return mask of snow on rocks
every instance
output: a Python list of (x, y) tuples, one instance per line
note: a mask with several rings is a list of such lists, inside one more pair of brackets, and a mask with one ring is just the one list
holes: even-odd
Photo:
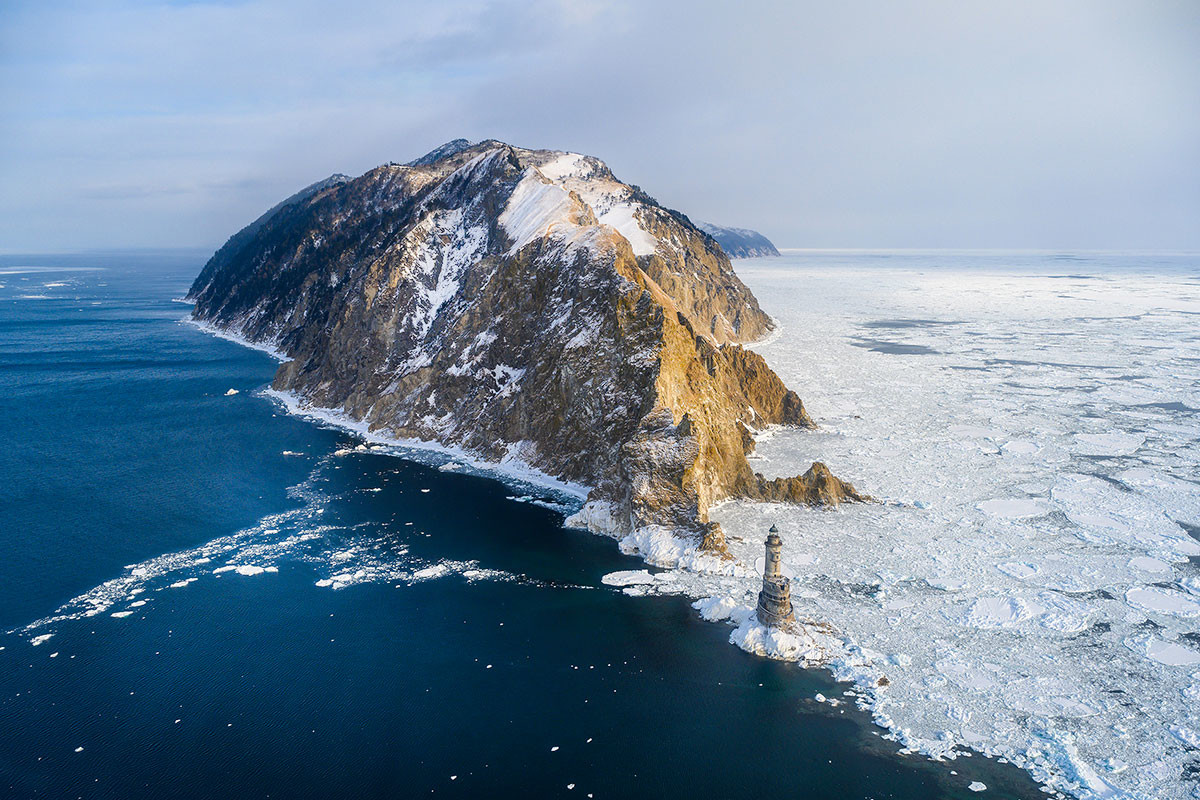
[(654, 255), (658, 246), (658, 240), (643, 228), (638, 218), (644, 206), (633, 199), (630, 188), (609, 177), (601, 177), (600, 173), (607, 170), (597, 159), (572, 153), (562, 153), (536, 168), (542, 175), (567, 191), (573, 191), (591, 207), (601, 224), (612, 227), (628, 242), (636, 256)]
[[(1048, 277), (1048, 260), (1004, 262), (994, 269), (945, 268), (909, 255), (911, 270), (882, 269), (858, 260), (849, 286), (838, 256), (808, 256), (745, 269), (748, 281), (773, 302), (783, 336), (757, 345), (786, 382), (805, 387), (805, 404), (828, 415), (823, 431), (762, 437), (756, 466), (775, 475), (797, 474), (818, 457), (877, 496), (922, 501), (824, 511), (733, 503), (712, 511), (727, 533), (734, 562), (716, 559), (666, 530), (622, 528), (610, 507), (588, 503), (568, 523), (619, 537), (622, 548), (667, 572), (612, 578), (625, 593), (689, 595), (702, 617), (731, 624), (733, 643), (764, 655), (827, 664), (837, 678), (854, 681), (887, 734), (912, 750), (950, 759), (964, 746), (1013, 761), (1053, 788), (1083, 798), (1182, 798), (1192, 790), (1178, 778), (1188, 759), (1187, 745), (1167, 727), (1200, 729), (1192, 631), (1195, 594), (1181, 565), (1177, 591), (1151, 564), (1182, 565), (1200, 546), (1179, 523), (1194, 520), (1189, 475), (1196, 475), (1195, 426), (1127, 405), (1195, 395), (1182, 379), (1200, 350), (1194, 336), (1195, 286), (1186, 281), (1146, 279), (1114, 271), (1095, 281)], [(522, 177), (501, 224), (514, 242), (548, 233), (554, 242), (574, 236), (569, 190), (601, 173), (598, 161), (558, 154)], [(757, 578), (750, 566), (761, 552), (761, 534), (776, 520), (784, 531), (786, 553), (819, 553), (816, 562), (789, 561), (798, 613), (821, 622), (785, 632), (763, 629), (752, 616)], [(596, 215), (637, 247), (635, 231), (622, 229), (645, 218), (623, 195), (594, 182), (577, 193)], [(864, 323), (883, 320), (890, 340), (921, 349), (920, 359), (851, 344)], [(327, 566), (331, 587), (381, 575), (358, 553), (354, 565)], [(556, 308), (550, 317), (574, 337), (575, 316)], [(408, 562), (404, 580), (433, 567)], [(473, 353), (463, 353), (463, 370), (474, 370)]]
[(733, 596), (712, 596), (695, 601), (692, 605), (700, 614), (703, 619), (712, 622), (731, 619), (735, 613), (739, 613), (739, 618), (743, 618), (750, 608), (747, 604), (739, 603)]
[(828, 662), (832, 653), (840, 651), (838, 642), (803, 625), (799, 625), (791, 630), (763, 626), (758, 620), (753, 607), (741, 606), (733, 611), (730, 618), (738, 624), (730, 635), (730, 642), (747, 651), (758, 655), (782, 660), (799, 661), (814, 665)]
[(615, 206), (599, 217), (599, 221), (616, 229), (630, 244), (635, 255), (651, 255), (655, 253), (657, 248), (657, 240), (642, 228), (636, 217), (639, 207), (632, 204), (624, 203)]
[(514, 242), (508, 254), (514, 254), (531, 241), (546, 235), (557, 226), (572, 225), (571, 216), (578, 207), (577, 201), (573, 200), (568, 192), (556, 184), (545, 182), (536, 169), (530, 167), (514, 190), (503, 213), (499, 217), (499, 221)]
[(563, 523), (565, 527), (577, 528), (590, 531), (594, 533), (616, 537), (623, 526), (616, 516), (615, 510), (611, 503), (604, 501), (589, 501), (573, 514), (567, 517)]
[(619, 541), (620, 552), (630, 555), (637, 555), (654, 566), (684, 570), (715, 575), (729, 575), (748, 576), (754, 573), (743, 564), (700, 550), (696, 539), (680, 537), (673, 529), (651, 524), (633, 531)]

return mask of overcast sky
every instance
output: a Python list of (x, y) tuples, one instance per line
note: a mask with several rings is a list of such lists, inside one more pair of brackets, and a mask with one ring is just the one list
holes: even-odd
[(524, 146), (573, 150), (599, 156), (617, 175), (696, 219), (759, 229), (783, 247), (967, 247), (1200, 249), (1200, 2), (1147, 0), (879, 2), (577, 0), (380, 2), (252, 0), (248, 2), (67, 2), (0, 0), (0, 250), (11, 252), (107, 247), (215, 246), (279, 199), (333, 172), (358, 174), (389, 160), (406, 161), (451, 138), (496, 138)]

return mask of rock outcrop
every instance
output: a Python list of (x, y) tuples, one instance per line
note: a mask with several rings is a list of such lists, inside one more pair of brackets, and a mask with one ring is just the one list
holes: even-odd
[(654, 524), (692, 532), (714, 550), (724, 549), (720, 531), (706, 519), (709, 504), (730, 496), (819, 503), (859, 499), (820, 464), (803, 477), (766, 481), (747, 465), (755, 431), (769, 425), (813, 426), (799, 397), (785, 386), (760, 356), (739, 344), (762, 337), (774, 326), (714, 240), (679, 213), (662, 207), (636, 187), (619, 182), (601, 161), (587, 156), (456, 140), (413, 162), (384, 165), (352, 180), (337, 175), (294, 196), (233, 237), (209, 261), (191, 289), (195, 318), (280, 351), (290, 359), (280, 366), (273, 387), (395, 435), (462, 447), (492, 461), (519, 461), (561, 479), (593, 487), (578, 523), (618, 533)]
[(773, 243), (762, 234), (754, 230), (719, 226), (706, 223), (698, 223), (698, 227), (715, 239), (730, 258), (744, 258), (780, 255)]

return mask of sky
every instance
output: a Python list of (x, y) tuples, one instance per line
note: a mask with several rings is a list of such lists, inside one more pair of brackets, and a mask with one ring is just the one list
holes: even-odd
[(214, 247), (282, 198), (336, 171), (356, 175), (387, 161), (407, 161), (452, 138), (498, 139), (526, 147), (571, 150), (601, 157), (620, 178), (697, 220), (759, 229), (782, 247), (1122, 249), (1200, 250), (1200, 4), (1191, 0), (1002, 0), (821, 0), (558, 0), (396, 1), (260, 0), (213, 2), (0, 0), (0, 252), (46, 252), (95, 248)]

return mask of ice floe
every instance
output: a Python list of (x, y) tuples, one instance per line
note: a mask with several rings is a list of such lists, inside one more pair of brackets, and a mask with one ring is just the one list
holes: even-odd
[(1139, 609), (1189, 618), (1200, 616), (1200, 602), (1181, 592), (1152, 586), (1153, 587), (1136, 587), (1128, 590), (1125, 595), (1128, 602)]
[[(824, 511), (728, 502), (714, 511), (739, 562), (754, 564), (767, 526), (779, 524), (793, 570), (793, 602), (800, 616), (827, 624), (822, 661), (861, 689), (861, 702), (904, 747), (947, 759), (964, 747), (1008, 759), (1057, 791), (1082, 798), (1191, 799), (1198, 786), (1186, 776), (1194, 753), (1185, 731), (1200, 731), (1200, 648), (1192, 635), (1200, 612), (1200, 447), (1200, 424), (1183, 409), (1200, 407), (1193, 378), (1200, 355), (1192, 312), (1200, 311), (1200, 285), (1167, 277), (1105, 272), (1064, 292), (1060, 282), (1006, 265), (967, 271), (917, 263), (906, 272), (831, 253), (744, 265), (743, 276), (787, 333), (758, 347), (823, 427), (814, 433), (779, 430), (759, 440), (755, 468), (770, 476), (795, 474), (817, 459), (886, 503)], [(742, 629), (753, 603), (753, 580), (695, 575), (672, 582), (676, 589), (690, 584), (698, 614)], [(946, 308), (967, 324), (889, 329), (888, 340), (927, 349), (920, 360), (853, 346), (865, 320), (946, 318)], [(812, 661), (802, 647), (770, 646), (742, 631), (735, 642), (757, 652)], [(800, 553), (819, 553), (816, 564), (790, 559)]]
[(607, 574), (603, 576), (602, 583), (611, 586), (622, 587), (636, 585), (649, 585), (654, 583), (654, 576), (646, 570), (637, 570), (635, 571), (620, 571)]
[(1052, 510), (1048, 504), (1040, 500), (1023, 498), (991, 499), (978, 504), (978, 508), (986, 514), (993, 517), (1019, 519), (1040, 516)]
[(1200, 652), (1183, 646), (1174, 642), (1168, 642), (1152, 637), (1148, 637), (1143, 640), (1130, 643), (1131, 648), (1144, 653), (1149, 659), (1168, 666), (1190, 666), (1200, 664)]
[(1136, 434), (1120, 433), (1080, 433), (1075, 435), (1077, 453), (1102, 456), (1133, 454), (1144, 443), (1145, 437)]
[(963, 623), (975, 627), (987, 628), (996, 627), (1009, 627), (1038, 616), (1046, 610), (1034, 601), (1012, 597), (982, 597), (972, 602)]

